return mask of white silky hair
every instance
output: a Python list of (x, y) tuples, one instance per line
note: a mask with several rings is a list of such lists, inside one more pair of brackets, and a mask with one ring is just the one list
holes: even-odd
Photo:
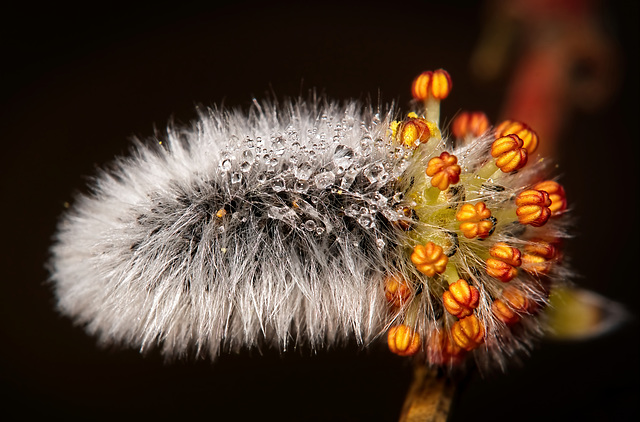
[(205, 110), (191, 128), (170, 128), (165, 138), (136, 142), (130, 156), (117, 159), (109, 169), (101, 171), (94, 180), (91, 193), (79, 196), (61, 219), (51, 257), (51, 279), (61, 312), (71, 317), (106, 344), (124, 344), (144, 351), (158, 345), (169, 358), (192, 354), (214, 358), (219, 352), (266, 344), (285, 349), (303, 344), (319, 349), (354, 337), (361, 345), (369, 343), (385, 329), (386, 308), (382, 279), (394, 262), (388, 256), (398, 242), (385, 221), (394, 219), (388, 186), (402, 168), (387, 141), (391, 113), (353, 102), (340, 104), (314, 99), (305, 101), (255, 103), (247, 116), (239, 111)]

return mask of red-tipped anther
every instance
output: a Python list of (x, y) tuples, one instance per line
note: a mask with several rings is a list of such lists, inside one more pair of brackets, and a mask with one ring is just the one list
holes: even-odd
[(460, 362), (464, 356), (465, 351), (452, 341), (449, 335), (443, 331), (436, 331), (429, 339), (427, 345), (427, 356), (430, 363), (438, 365), (451, 364), (456, 364)]
[(493, 229), (494, 222), (490, 220), (491, 212), (482, 201), (475, 205), (465, 204), (460, 208), (456, 214), (456, 219), (461, 222), (459, 228), (467, 238), (472, 239), (476, 237), (484, 238), (490, 235)]
[(547, 192), (551, 201), (551, 205), (549, 207), (552, 217), (557, 216), (561, 214), (566, 210), (567, 206), (566, 195), (564, 189), (560, 184), (556, 182), (551, 180), (540, 182), (533, 186), (533, 189)]
[(431, 185), (443, 191), (447, 189), (450, 184), (455, 184), (459, 182), (459, 177), (461, 172), (461, 168), (457, 163), (457, 157), (445, 151), (439, 157), (435, 157), (429, 160), (427, 169), (426, 170), (426, 174), (431, 177)]
[(391, 352), (401, 356), (411, 356), (418, 352), (420, 348), (420, 335), (406, 325), (399, 325), (390, 328), (388, 332), (388, 346)]
[(412, 94), (413, 98), (419, 101), (423, 101), (426, 100), (429, 94), (429, 90), (433, 73), (431, 70), (423, 72), (415, 78), (412, 84)]
[(396, 133), (396, 139), (409, 148), (415, 148), (421, 143), (427, 142), (432, 135), (430, 128), (426, 120), (418, 117), (411, 117), (404, 120), (399, 126)]
[(517, 207), (516, 213), (521, 224), (525, 225), (528, 224), (536, 227), (540, 227), (546, 223), (551, 215), (551, 211), (549, 208), (551, 201), (547, 192), (533, 189), (522, 191), (516, 198), (516, 203)]
[(434, 98), (441, 100), (447, 98), (452, 88), (452, 83), (450, 75), (444, 69), (439, 69), (434, 71), (431, 79), (431, 92)]
[(521, 122), (510, 120), (506, 120), (496, 127), (496, 139), (511, 134), (517, 135), (523, 142), (523, 146), (530, 155), (537, 149), (539, 141), (538, 134), (527, 125)]
[(408, 300), (412, 293), (407, 281), (401, 275), (395, 274), (388, 274), (385, 279), (385, 296), (390, 304), (396, 307), (402, 307)]
[(470, 136), (478, 137), (487, 131), (489, 127), (489, 121), (486, 114), (477, 111), (475, 112), (463, 112), (458, 115), (453, 122), (452, 127), (452, 132), (456, 138), (463, 138)]
[(463, 279), (460, 279), (449, 286), (449, 290), (444, 292), (443, 297), (443, 303), (446, 310), (451, 314), (459, 318), (463, 318), (473, 313), (473, 309), (477, 308), (479, 299), (479, 292), (475, 287), (471, 286)]
[(451, 330), (452, 338), (457, 345), (463, 349), (469, 351), (475, 348), (480, 344), (481, 344), (484, 338), (484, 328), (475, 315), (471, 315), (455, 322)]
[(528, 312), (530, 306), (529, 301), (522, 291), (510, 287), (505, 289), (502, 295), (502, 298), (494, 301), (492, 305), (492, 310), (495, 316), (504, 323), (508, 325), (512, 325), (520, 320), (520, 314)]
[(523, 142), (516, 134), (510, 134), (499, 138), (494, 141), (491, 148), (491, 154), (495, 159), (495, 163), (503, 172), (508, 173), (519, 169), (526, 165), (528, 157), (527, 151), (523, 146)]
[(553, 244), (546, 241), (538, 239), (534, 239), (532, 242), (524, 247), (524, 253), (522, 257), (522, 268), (526, 271), (533, 274), (545, 274), (549, 272), (557, 255), (557, 251)]
[(437, 273), (442, 274), (445, 270), (448, 262), (448, 258), (443, 252), (442, 247), (431, 242), (428, 242), (424, 245), (416, 245), (411, 256), (411, 260), (420, 272), (432, 278)]

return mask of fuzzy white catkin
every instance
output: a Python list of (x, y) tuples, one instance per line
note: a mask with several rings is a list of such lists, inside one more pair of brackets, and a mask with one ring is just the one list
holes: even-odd
[(380, 114), (375, 109), (350, 102), (341, 105), (318, 100), (283, 103), (256, 103), (248, 115), (208, 109), (191, 128), (171, 128), (162, 141), (137, 142), (130, 157), (120, 158), (96, 177), (91, 194), (79, 196), (61, 219), (51, 258), (52, 280), (60, 311), (71, 317), (106, 344), (123, 344), (145, 350), (158, 345), (166, 356), (176, 357), (192, 353), (213, 358), (221, 351), (268, 344), (284, 349), (301, 344), (322, 348), (353, 337), (365, 345), (384, 330), (386, 306), (381, 281), (394, 264), (389, 257), (398, 241), (388, 222), (399, 217), (392, 212), (394, 200), (388, 186), (403, 168), (387, 140), (391, 112)]

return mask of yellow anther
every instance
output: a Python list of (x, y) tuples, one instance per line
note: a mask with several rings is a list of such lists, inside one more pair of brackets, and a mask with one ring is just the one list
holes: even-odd
[(431, 242), (428, 242), (424, 245), (416, 245), (411, 256), (411, 260), (420, 272), (432, 278), (437, 273), (442, 274), (445, 270), (448, 262), (448, 258), (443, 252), (442, 247)]
[(490, 220), (491, 212), (482, 201), (475, 205), (465, 204), (460, 208), (456, 214), (456, 219), (461, 222), (459, 228), (467, 238), (472, 239), (476, 237), (484, 238), (490, 235), (493, 228), (494, 222)]
[(443, 303), (446, 310), (451, 314), (459, 318), (465, 317), (473, 313), (473, 309), (477, 308), (479, 300), (479, 292), (475, 287), (471, 286), (463, 279), (460, 279), (449, 286), (449, 290), (444, 292), (443, 297)]
[(452, 83), (450, 75), (444, 69), (439, 69), (435, 71), (431, 77), (431, 81), (430, 86), (433, 97), (440, 100), (447, 98), (452, 88)]
[(402, 324), (397, 326), (391, 327), (388, 332), (388, 346), (391, 352), (401, 356), (411, 356), (418, 352), (420, 348), (420, 335), (408, 326)]
[(510, 134), (499, 138), (494, 141), (491, 148), (491, 155), (496, 159), (495, 163), (503, 172), (508, 173), (519, 169), (526, 165), (528, 157), (527, 151), (523, 146), (523, 141), (516, 135)]
[(557, 216), (561, 214), (566, 210), (567, 206), (566, 195), (564, 189), (560, 184), (556, 182), (551, 180), (540, 182), (533, 186), (533, 189), (547, 192), (551, 201), (551, 205), (549, 207), (552, 217)]
[(475, 315), (470, 315), (455, 322), (452, 328), (451, 334), (454, 341), (461, 348), (469, 351), (475, 348), (480, 344), (481, 344), (484, 338), (484, 328), (482, 324)]

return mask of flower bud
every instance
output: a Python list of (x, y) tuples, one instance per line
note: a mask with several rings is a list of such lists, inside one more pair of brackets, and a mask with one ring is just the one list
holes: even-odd
[(452, 124), (452, 129), (453, 135), (457, 138), (463, 138), (470, 136), (478, 137), (487, 131), (489, 127), (489, 121), (485, 113), (479, 112), (461, 112), (455, 119)]
[(455, 322), (451, 331), (454, 342), (463, 349), (469, 351), (475, 348), (480, 344), (481, 344), (484, 338), (484, 329), (481, 322), (477, 318), (475, 315), (470, 315)]
[(519, 219), (520, 223), (524, 225), (529, 224), (535, 227), (539, 227), (545, 224), (551, 215), (551, 211), (549, 208), (551, 201), (548, 196), (547, 192), (533, 189), (522, 191), (516, 198), (516, 203), (517, 207), (516, 213)]
[(402, 324), (390, 328), (388, 332), (388, 346), (391, 352), (401, 356), (411, 356), (418, 352), (420, 348), (420, 335), (406, 325)]
[(444, 253), (442, 248), (432, 242), (428, 242), (424, 245), (416, 245), (411, 256), (411, 260), (420, 272), (432, 278), (437, 273), (441, 274), (445, 271), (448, 261), (448, 259)]
[(523, 148), (527, 149), (528, 154), (532, 154), (537, 149), (539, 140), (537, 133), (534, 131), (527, 125), (518, 121), (506, 120), (496, 127), (496, 138), (503, 137), (512, 134), (517, 135), (523, 142)]
[(542, 191), (547, 192), (551, 201), (551, 205), (549, 207), (552, 217), (559, 215), (566, 210), (567, 206), (566, 195), (564, 189), (560, 184), (556, 182), (551, 180), (547, 180), (539, 183), (533, 186), (533, 189)]
[(490, 220), (491, 212), (482, 201), (475, 205), (467, 204), (462, 205), (456, 214), (456, 219), (461, 222), (459, 228), (467, 238), (472, 239), (476, 237), (484, 238), (490, 235), (494, 225), (494, 221)]
[(495, 163), (505, 174), (519, 169), (526, 165), (528, 157), (527, 151), (523, 146), (523, 142), (516, 134), (510, 134), (499, 138), (493, 142), (491, 149), (491, 155), (496, 159)]
[(445, 151), (438, 157), (431, 158), (428, 164), (426, 174), (431, 177), (431, 185), (438, 188), (442, 191), (446, 190), (450, 184), (454, 184), (458, 183), (461, 170), (461, 168), (457, 163), (457, 157)]
[(477, 308), (479, 299), (479, 293), (476, 287), (470, 286), (464, 279), (460, 279), (449, 286), (449, 290), (444, 292), (443, 297), (443, 303), (446, 310), (451, 314), (459, 318), (465, 317), (473, 313), (473, 309)]

